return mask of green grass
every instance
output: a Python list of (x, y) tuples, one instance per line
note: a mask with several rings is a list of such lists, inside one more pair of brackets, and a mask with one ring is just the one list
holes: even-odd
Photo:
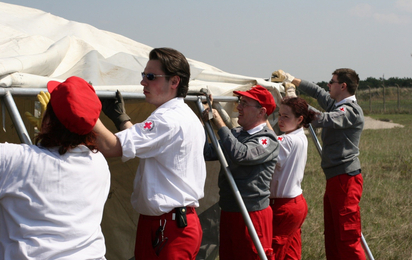
[[(402, 128), (371, 130), (363, 130), (360, 146), (361, 152), (360, 156), (364, 181), (364, 189), (361, 202), (362, 233), (375, 259), (405, 260), (412, 259), (412, 190), (410, 186), (412, 178), (412, 114), (371, 114), (370, 116), (376, 119), (389, 119), (406, 127)], [(308, 160), (303, 183), (304, 195), (308, 203), (309, 212), (302, 229), (302, 259), (320, 260), (325, 259), (323, 229), (323, 195), (326, 182), (320, 166), (320, 157), (311, 139), (309, 143)]]

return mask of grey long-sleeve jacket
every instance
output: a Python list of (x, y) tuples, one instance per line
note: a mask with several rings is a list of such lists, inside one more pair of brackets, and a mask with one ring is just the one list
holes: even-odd
[(335, 106), (335, 102), (325, 90), (315, 84), (302, 80), (299, 89), (318, 100), (319, 105), (327, 112), (320, 112), (320, 115), (311, 123), (315, 127), (322, 127), (322, 139), (323, 145), (321, 166), (327, 178), (328, 179), (341, 174), (350, 173), (361, 169), (359, 158), (359, 144), (361, 135), (364, 125), (364, 116), (361, 108), (356, 101), (351, 101)]
[[(252, 135), (238, 127), (231, 130), (226, 127), (222, 127), (218, 132), (220, 139), (220, 143), (231, 172), (248, 211), (252, 211), (263, 210), (269, 206), (270, 186), (270, 182), (276, 165), (278, 154), (278, 143), (277, 138), (274, 132), (265, 126), (262, 130)], [(219, 174), (219, 190), (220, 197), (219, 204), (222, 210), (230, 212), (240, 212), (240, 209), (233, 194), (233, 192), (222, 168)], [(218, 159), (217, 154), (211, 144), (206, 143), (204, 150), (205, 160), (210, 161)]]

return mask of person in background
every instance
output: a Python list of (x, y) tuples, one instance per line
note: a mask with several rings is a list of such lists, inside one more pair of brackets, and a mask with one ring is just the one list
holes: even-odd
[(37, 125), (40, 131), (35, 140), (36, 145), (14, 144), (4, 143), (0, 144), (0, 259), (105, 259), (106, 247), (100, 224), (102, 220), (104, 205), (108, 196), (110, 185), (110, 173), (106, 160), (97, 148), (96, 135), (93, 128), (100, 114), (101, 104), (92, 86), (79, 77), (70, 77), (63, 83), (51, 81), (46, 85), (51, 94), (50, 102), (43, 100), (43, 104), (46, 108), (41, 125)]
[[(213, 116), (211, 120), (218, 130), (221, 146), (232, 174), (257, 233), (263, 248), (267, 255), (268, 259), (273, 259), (271, 244), (272, 232), (272, 211), (269, 206), (270, 182), (276, 164), (278, 153), (278, 144), (275, 133), (266, 126), (267, 117), (275, 110), (276, 105), (273, 97), (269, 91), (259, 84), (247, 91), (234, 91), (240, 98), (237, 108), (239, 113), (238, 118), (239, 127), (228, 129), (218, 112), (213, 108)], [(221, 210), (219, 260), (241, 259), (248, 260), (260, 259), (238, 205), (230, 185), (222, 169), (219, 174), (219, 203)], [(205, 161), (218, 160), (217, 154), (211, 144), (205, 143)], [(203, 113), (203, 120), (208, 121), (209, 107)]]
[(278, 161), (272, 179), (270, 189), (271, 193), (270, 198), (270, 205), (273, 211), (273, 233), (272, 246), (276, 260), (291, 259), (297, 260), (301, 259), (301, 227), (306, 217), (308, 210), (307, 204), (302, 192), (301, 184), (303, 179), (307, 156), (308, 141), (304, 132), (303, 127), (308, 127), (310, 122), (314, 119), (316, 113), (312, 110), (309, 111), (307, 101), (292, 94), (293, 98), (287, 97), (282, 100), (279, 111), (278, 122), (279, 130), (285, 133), (277, 137), (279, 144), (279, 152)]
[(359, 204), (363, 188), (363, 178), (361, 172), (361, 166), (359, 158), (359, 143), (364, 124), (364, 117), (362, 109), (357, 103), (355, 95), (359, 82), (359, 76), (354, 70), (347, 68), (341, 68), (334, 71), (328, 85), (329, 93), (322, 88), (312, 83), (297, 78), (281, 70), (276, 71), (272, 73), (272, 81), (291, 83), (310, 96), (316, 99), (325, 112), (320, 112), (312, 123), (313, 127), (322, 127), (322, 157), (321, 166), (327, 179), (324, 201), (325, 246), (327, 259), (339, 260), (344, 259), (366, 259), (361, 242), (361, 221)]
[(195, 208), (199, 207), (199, 201), (204, 195), (204, 188), (206, 176), (206, 167), (203, 155), (203, 146), (205, 141), (204, 130), (200, 120), (184, 101), (189, 86), (190, 72), (190, 67), (185, 57), (178, 51), (168, 48), (154, 48), (149, 55), (149, 59), (142, 75), (143, 92), (147, 102), (154, 105), (156, 109), (144, 122), (133, 125), (124, 108), (124, 103), (121, 95), (118, 91), (115, 99), (102, 100), (104, 113), (111, 119), (120, 131), (114, 135), (99, 120), (94, 129), (99, 135), (99, 148), (105, 156), (110, 157), (121, 156), (123, 161), (139, 157), (140, 161), (135, 178), (131, 202), (135, 210), (140, 213), (136, 236), (135, 255), (135, 260), (162, 259), (195, 259), (200, 247), (203, 233)]

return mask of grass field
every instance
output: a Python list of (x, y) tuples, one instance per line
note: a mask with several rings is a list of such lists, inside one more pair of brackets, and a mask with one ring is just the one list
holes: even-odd
[[(375, 259), (396, 260), (412, 260), (412, 191), (411, 187), (412, 153), (412, 114), (368, 114), (374, 119), (389, 119), (406, 127), (402, 128), (385, 129), (373, 130), (363, 130), (360, 147), (361, 152), (360, 157), (364, 182), (364, 189), (361, 204), (362, 232)], [(309, 210), (308, 215), (302, 229), (302, 259), (311, 260), (320, 260), (325, 259), (323, 229), (323, 195), (326, 182), (320, 166), (320, 157), (311, 139), (309, 143), (308, 160), (302, 185), (304, 190), (304, 195), (308, 203)]]

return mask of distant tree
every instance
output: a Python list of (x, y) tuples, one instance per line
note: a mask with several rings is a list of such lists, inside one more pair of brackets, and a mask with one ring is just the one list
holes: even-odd
[(383, 81), (382, 83), (382, 79), (378, 79), (371, 77), (369, 77), (365, 79), (367, 80), (361, 80), (359, 84), (359, 88), (360, 90), (364, 89), (368, 89), (368, 86), (372, 88), (377, 88), (382, 87)]
[[(381, 88), (384, 83), (386, 87), (393, 86), (399, 85), (401, 87), (403, 87), (412, 88), (412, 78), (404, 78), (392, 77), (387, 79), (381, 78), (377, 79), (372, 77), (369, 77), (364, 80), (359, 81), (359, 89), (361, 90), (368, 89), (368, 85), (371, 88)], [(322, 82), (315, 83), (326, 90), (330, 90), (329, 89), (327, 85), (329, 83), (322, 81)]]

